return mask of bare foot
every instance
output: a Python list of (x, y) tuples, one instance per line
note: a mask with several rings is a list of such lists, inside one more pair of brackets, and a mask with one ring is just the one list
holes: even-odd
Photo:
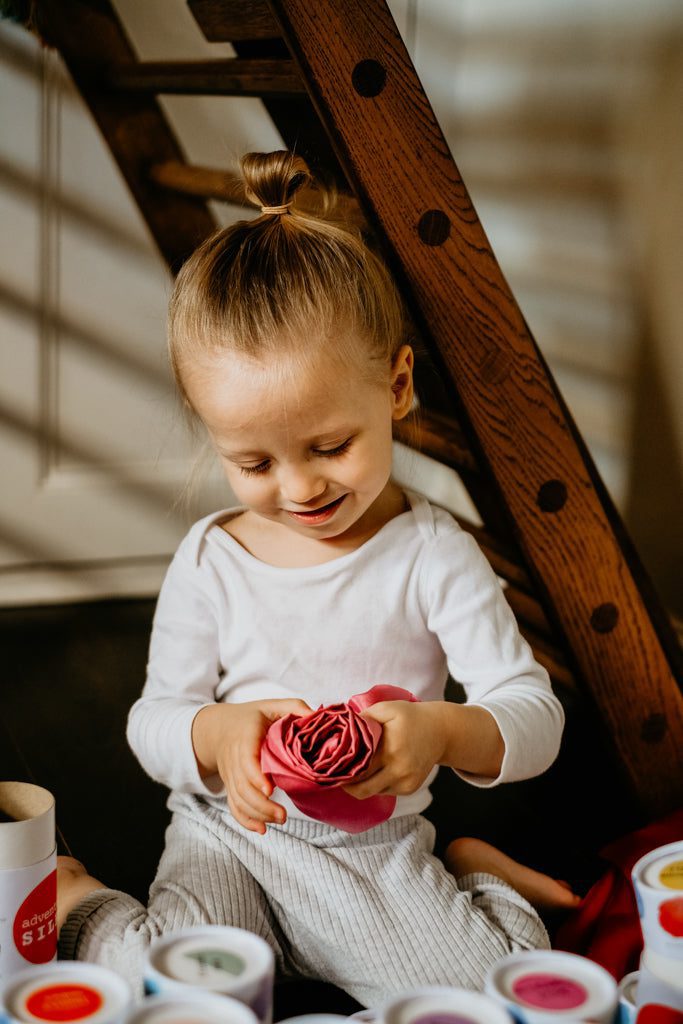
[(491, 874), (506, 882), (522, 895), (538, 910), (569, 909), (576, 907), (582, 899), (573, 892), (566, 881), (556, 879), (530, 868), (514, 860), (495, 847), (479, 839), (464, 836), (451, 842), (445, 852), (444, 861), (448, 870), (458, 878), (473, 872), (483, 872)]
[(89, 892), (106, 887), (103, 883), (88, 875), (84, 866), (74, 858), (66, 856), (57, 856), (57, 927), (59, 931), (70, 912)]

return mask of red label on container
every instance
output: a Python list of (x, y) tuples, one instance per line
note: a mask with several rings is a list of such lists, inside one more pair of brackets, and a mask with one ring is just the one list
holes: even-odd
[(663, 901), (659, 907), (659, 921), (663, 929), (669, 934), (678, 938), (683, 937), (683, 897), (677, 897)]
[(547, 1010), (564, 1010), (576, 1008), (586, 1002), (587, 996), (587, 991), (582, 985), (566, 977), (544, 973), (534, 973), (518, 978), (511, 986), (514, 997), (531, 1006)]
[(675, 1009), (656, 1004), (645, 1004), (639, 1011), (636, 1019), (639, 1024), (683, 1024), (683, 1012)]
[(103, 997), (95, 989), (79, 984), (58, 984), (44, 987), (36, 990), (26, 1000), (26, 1009), (33, 1016), (42, 1020), (57, 1022), (67, 1022), (81, 1020), (97, 1012), (103, 1004)]
[(56, 952), (57, 935), (56, 922), (56, 871), (53, 871), (27, 896), (16, 914), (13, 927), (13, 935), (15, 946), (20, 955), (32, 964), (46, 963), (52, 959)]

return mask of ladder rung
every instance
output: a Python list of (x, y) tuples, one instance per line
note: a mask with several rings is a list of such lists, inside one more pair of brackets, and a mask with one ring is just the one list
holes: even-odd
[[(238, 205), (245, 205), (241, 181), (238, 175), (230, 171), (187, 164), (180, 161), (166, 161), (150, 166), (149, 177), (158, 185), (173, 191), (206, 199), (211, 199)], [(342, 220), (362, 229), (368, 227), (365, 218), (355, 198), (340, 191), (337, 196), (337, 213)], [(296, 207), (304, 212), (314, 214), (320, 210), (320, 203), (314, 189), (306, 189), (297, 194)], [(249, 209), (256, 213), (256, 208), (249, 204)]]
[(525, 623), (537, 633), (546, 638), (549, 642), (554, 643), (553, 632), (540, 602), (533, 596), (510, 583), (505, 592), (507, 599), (517, 618)]
[(207, 40), (211, 42), (227, 42), (271, 38), (275, 38), (281, 35), (278, 25), (270, 10), (266, 0), (188, 0), (188, 6), (194, 18)]
[(520, 631), (532, 648), (535, 658), (547, 671), (553, 684), (558, 684), (568, 688), (577, 689), (574, 677), (555, 648), (529, 628), (524, 623), (520, 621)]
[(156, 94), (271, 96), (288, 96), (306, 94), (306, 89), (296, 65), (293, 60), (258, 58), (227, 58), (219, 61), (168, 62), (150, 62), (110, 67), (103, 72), (103, 79), (107, 87), (124, 92), (150, 92)]
[(149, 169), (149, 177), (155, 184), (170, 190), (206, 199), (211, 199), (238, 205), (245, 205), (243, 188), (239, 177), (230, 171), (187, 164), (180, 161), (166, 161), (151, 165)]
[(467, 444), (461, 429), (455, 422), (444, 416), (426, 409), (422, 409), (417, 413), (395, 423), (394, 430), (396, 439), (422, 453), (456, 470), (462, 470), (479, 475), (479, 470), (475, 459)]

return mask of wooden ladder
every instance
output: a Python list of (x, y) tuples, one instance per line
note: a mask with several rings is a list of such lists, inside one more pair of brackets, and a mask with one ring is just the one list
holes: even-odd
[[(502, 273), (385, 1), (375, 0), (187, 0), (192, 13), (209, 42), (232, 42), (237, 57), (203, 62), (139, 62), (108, 0), (35, 0), (32, 24), (44, 41), (58, 49), (101, 130), (169, 267), (175, 272), (195, 246), (217, 227), (206, 201), (210, 198), (240, 202), (231, 172), (189, 166), (156, 98), (165, 93), (260, 96), (287, 146), (302, 154), (314, 172), (333, 179), (344, 193), (347, 210), (375, 239), (400, 285), (415, 324), (441, 380), (440, 389), (426, 376), (427, 407), (417, 428), (419, 449), (458, 471), (485, 525), (461, 524), (478, 539), (496, 572), (507, 581), (507, 595), (522, 629), (558, 688), (578, 686), (599, 712), (641, 816), (649, 818), (683, 804), (683, 734), (682, 657), (676, 636)], [(403, 431), (398, 438), (409, 443), (415, 434)]]

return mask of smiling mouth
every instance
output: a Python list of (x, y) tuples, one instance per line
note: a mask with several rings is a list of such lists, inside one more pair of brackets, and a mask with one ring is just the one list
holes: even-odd
[(332, 513), (342, 502), (347, 495), (342, 495), (341, 497), (325, 505), (313, 510), (305, 511), (297, 511), (287, 510), (290, 515), (303, 518), (310, 518), (312, 519)]

